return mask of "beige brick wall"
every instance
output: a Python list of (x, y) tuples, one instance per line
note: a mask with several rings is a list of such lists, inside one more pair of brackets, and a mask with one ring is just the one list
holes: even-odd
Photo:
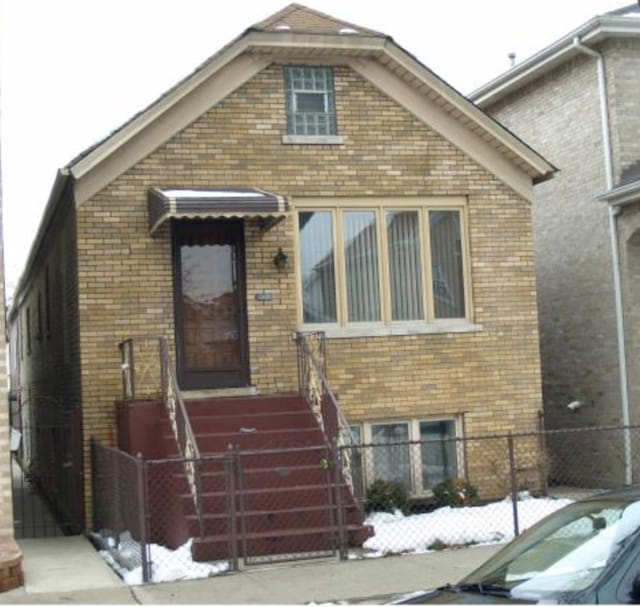
[[(614, 424), (620, 422), (620, 410), (611, 255), (606, 205), (595, 198), (605, 191), (604, 161), (600, 125), (600, 113), (596, 64), (589, 56), (578, 57), (511, 95), (488, 111), (561, 169), (554, 179), (535, 188), (534, 224), (545, 415), (550, 427), (562, 428), (586, 424)], [(577, 399), (596, 404), (577, 415), (566, 408), (567, 403)]]
[[(561, 170), (552, 181), (537, 186), (535, 191), (534, 223), (545, 417), (550, 428), (622, 424), (622, 413), (617, 341), (611, 242), (607, 204), (596, 198), (607, 190), (596, 60), (591, 57), (580, 55), (504, 98), (486, 110), (530, 144)], [(605, 60), (615, 185), (619, 183), (622, 173), (640, 160), (640, 40), (632, 38), (606, 40), (599, 48)], [(618, 218), (622, 280), (623, 285), (631, 415), (632, 424), (640, 422), (640, 355), (640, 318), (637, 311), (640, 252), (636, 240), (628, 242), (637, 227), (637, 210), (630, 206)], [(622, 480), (618, 444), (609, 452), (609, 439), (604, 439), (601, 451), (581, 460), (580, 467), (591, 472), (596, 482)], [(577, 413), (571, 412), (565, 405), (577, 399), (587, 404)]]
[[(447, 142), (346, 67), (335, 68), (337, 122), (346, 144), (338, 146), (282, 145), (281, 136), (287, 131), (281, 67), (273, 64), (84, 204), (78, 211), (78, 264), (85, 441), (93, 433), (106, 440), (114, 429), (114, 401), (122, 390), (117, 342), (143, 333), (173, 335), (172, 277), (170, 231), (165, 225), (154, 239), (148, 236), (147, 195), (148, 187), (257, 187), (295, 197), (310, 196), (467, 195), (475, 321), (485, 328), (478, 333), (331, 340), (327, 346), (329, 377), (351, 421), (464, 413), (468, 434), (534, 429), (541, 404), (530, 205)], [(295, 223), (292, 217), (267, 233), (260, 233), (256, 221), (245, 221), (248, 317), (252, 383), (262, 392), (295, 390), (297, 386), (296, 357), (291, 332), (296, 329), (297, 309), (295, 271), (279, 273), (271, 260), (279, 245), (291, 253), (294, 249)], [(259, 303), (254, 294), (264, 288), (277, 294), (273, 302)]]

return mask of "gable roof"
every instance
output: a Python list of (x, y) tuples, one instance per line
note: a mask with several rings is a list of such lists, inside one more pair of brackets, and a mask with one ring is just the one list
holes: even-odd
[(275, 60), (288, 58), (339, 61), (347, 64), (476, 160), (526, 198), (530, 198), (530, 182), (547, 179), (556, 169), (514, 135), (480, 110), (386, 35), (329, 16), (294, 3), (248, 29), (148, 107), (107, 137), (72, 160), (62, 171), (74, 178), (76, 203), (81, 204), (106, 185)]
[(576, 40), (586, 45), (595, 45), (610, 37), (640, 37), (640, 5), (636, 3), (596, 16), (558, 40), (472, 92), (468, 97), (481, 107), (486, 107), (543, 75), (581, 53), (576, 44)]
[[(355, 33), (374, 36), (386, 37), (385, 34), (335, 18), (329, 15), (296, 3), (292, 3), (266, 19), (249, 28), (259, 31), (284, 31), (289, 30), (301, 33), (313, 33), (317, 34), (328, 33)], [(350, 32), (345, 30), (354, 30)]]
[(255, 24), (225, 46), (151, 104), (103, 139), (76, 156), (58, 173), (27, 263), (26, 271), (31, 264), (56, 207), (65, 191), (71, 188), (75, 203), (79, 206), (274, 61), (297, 60), (336, 62), (347, 65), (467, 154), (526, 199), (532, 200), (532, 184), (550, 178), (557, 169), (520, 139), (477, 107), (385, 34), (347, 22), (297, 4), (291, 4), (270, 17)]

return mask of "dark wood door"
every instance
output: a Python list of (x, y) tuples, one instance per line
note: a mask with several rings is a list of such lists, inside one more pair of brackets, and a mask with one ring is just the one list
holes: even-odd
[(249, 382), (246, 311), (245, 302), (243, 222), (231, 220), (212, 221), (178, 221), (173, 224), (174, 291), (176, 318), (176, 344), (178, 381), (182, 389), (199, 389), (246, 386)]

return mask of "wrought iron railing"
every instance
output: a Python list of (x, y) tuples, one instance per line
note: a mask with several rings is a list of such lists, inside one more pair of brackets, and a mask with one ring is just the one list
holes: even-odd
[(354, 475), (359, 474), (360, 458), (360, 447), (352, 433), (348, 422), (326, 378), (325, 336), (324, 332), (296, 333), (298, 355), (299, 391), (310, 407), (322, 429), (329, 444), (335, 446), (343, 476), (357, 502), (361, 502), (361, 482), (354, 482)]
[(129, 400), (145, 398), (154, 398), (160, 396), (161, 382), (158, 349), (159, 338), (155, 336), (140, 336), (128, 339), (119, 344), (121, 359), (122, 385), (124, 400)]
[(175, 373), (169, 358), (166, 338), (160, 337), (161, 380), (163, 400), (180, 452), (185, 461), (185, 469), (190, 490), (194, 503), (200, 527), (201, 535), (203, 530), (203, 521), (201, 481), (201, 458), (197, 443), (177, 381)]
[[(201, 458), (197, 443), (169, 356), (166, 337), (144, 337), (126, 340), (120, 344), (123, 391), (124, 400), (128, 400), (160, 394), (181, 456), (184, 461), (184, 469), (201, 530), (203, 529), (203, 519), (200, 463)], [(142, 374), (136, 366), (138, 359), (142, 360)], [(155, 348), (150, 348), (150, 344), (155, 344)], [(151, 355), (151, 350), (155, 350), (155, 355)], [(133, 356), (137, 350), (139, 356)]]

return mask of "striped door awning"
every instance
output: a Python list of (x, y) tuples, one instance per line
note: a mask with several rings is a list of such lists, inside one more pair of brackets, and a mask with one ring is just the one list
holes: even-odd
[(222, 188), (202, 189), (150, 188), (148, 196), (149, 218), (149, 229), (152, 236), (165, 221), (172, 219), (260, 218), (267, 220), (267, 225), (272, 225), (289, 214), (290, 204), (287, 197), (257, 189), (234, 189)]

